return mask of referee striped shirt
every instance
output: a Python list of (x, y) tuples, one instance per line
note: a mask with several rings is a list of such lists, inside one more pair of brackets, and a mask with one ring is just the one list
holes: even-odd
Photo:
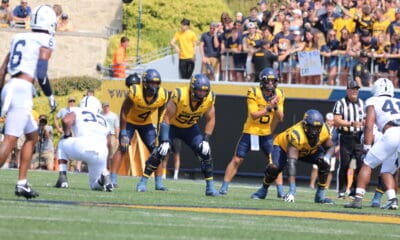
[[(341, 115), (343, 120), (350, 121), (348, 122), (353, 122), (357, 121), (360, 122), (364, 120), (365, 116), (365, 104), (363, 100), (359, 98), (358, 97), (357, 102), (352, 102), (346, 97), (344, 97), (336, 102), (333, 110), (333, 114), (336, 115)], [(363, 127), (357, 128), (353, 127), (341, 126), (338, 129), (340, 133), (356, 133), (362, 131), (363, 131)]]

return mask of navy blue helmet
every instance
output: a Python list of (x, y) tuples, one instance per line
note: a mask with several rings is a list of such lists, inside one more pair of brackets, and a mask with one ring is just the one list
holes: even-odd
[(143, 73), (142, 80), (144, 89), (146, 92), (147, 93), (153, 95), (157, 93), (161, 83), (161, 77), (158, 71), (154, 69), (148, 69)]
[(126, 87), (128, 87), (128, 88), (133, 85), (138, 84), (140, 84), (140, 78), (136, 72), (132, 74), (130, 74), (127, 78), (126, 76), (125, 83)]
[(207, 76), (203, 74), (197, 74), (193, 76), (192, 76), (190, 84), (191, 93), (192, 99), (199, 101), (201, 101), (209, 94), (211, 87), (210, 82)]
[[(259, 75), (260, 85), (261, 89), (266, 90), (273, 91), (277, 86), (278, 80), (279, 82), (279, 77), (276, 71), (272, 68), (264, 68)], [(273, 88), (268, 85), (268, 82), (271, 81), (272, 79), (273, 84)]]
[(305, 112), (303, 119), (303, 125), (304, 131), (308, 138), (310, 139), (314, 139), (319, 137), (319, 134), (321, 130), (324, 123), (324, 119), (321, 113), (317, 110), (313, 109), (310, 109)]

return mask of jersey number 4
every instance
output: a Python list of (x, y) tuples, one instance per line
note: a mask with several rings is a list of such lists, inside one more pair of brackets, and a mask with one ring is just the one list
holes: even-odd
[(396, 114), (400, 112), (400, 101), (392, 102), (394, 101), (387, 99), (382, 106), (382, 111), (385, 112), (390, 112), (392, 114)]

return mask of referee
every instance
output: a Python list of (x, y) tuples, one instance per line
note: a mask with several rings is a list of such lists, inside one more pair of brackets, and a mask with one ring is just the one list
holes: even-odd
[(365, 114), (363, 100), (358, 97), (359, 93), (358, 91), (360, 87), (357, 82), (353, 80), (349, 80), (347, 86), (347, 91), (346, 89), (347, 96), (341, 99), (336, 102), (333, 110), (334, 116), (334, 123), (338, 130), (339, 135), (340, 155), (340, 162), (338, 170), (338, 199), (344, 199), (345, 197), (347, 182), (347, 172), (349, 168), (351, 160), (354, 158), (356, 161), (356, 168), (353, 176), (353, 180), (349, 196), (352, 197), (355, 193), (356, 182), (358, 174), (362, 164), (362, 158), (361, 160), (363, 146), (362, 148), (361, 138), (364, 126), (363, 121)]

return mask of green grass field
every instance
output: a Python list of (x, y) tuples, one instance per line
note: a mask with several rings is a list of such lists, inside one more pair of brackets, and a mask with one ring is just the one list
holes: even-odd
[[(119, 179), (120, 188), (111, 193), (90, 191), (87, 182), (87, 174), (69, 174), (70, 189), (57, 189), (53, 187), (59, 173), (54, 172), (38, 171), (29, 171), (29, 180), (35, 190), (39, 191), (41, 197), (28, 201), (14, 196), (14, 188), (18, 172), (14, 170), (0, 170), (0, 239), (55, 239), (59, 240), (66, 239), (225, 239), (385, 239), (400, 239), (400, 211), (381, 210), (367, 207), (372, 193), (367, 194), (364, 208), (360, 210), (344, 209), (343, 204), (348, 201), (336, 201), (336, 205), (322, 205), (313, 203), (314, 190), (299, 186), (295, 203), (286, 203), (276, 197), (275, 187), (272, 187), (266, 200), (252, 200), (249, 196), (257, 189), (258, 185), (246, 184), (231, 184), (229, 195), (213, 198), (204, 196), (205, 184), (200, 180), (166, 180), (167, 192), (154, 191), (154, 180), (149, 181), (149, 192), (143, 193), (134, 192), (134, 188), (139, 179), (124, 177)], [(329, 190), (328, 196), (335, 197), (335, 191)], [(221, 183), (217, 182), (217, 188)]]

